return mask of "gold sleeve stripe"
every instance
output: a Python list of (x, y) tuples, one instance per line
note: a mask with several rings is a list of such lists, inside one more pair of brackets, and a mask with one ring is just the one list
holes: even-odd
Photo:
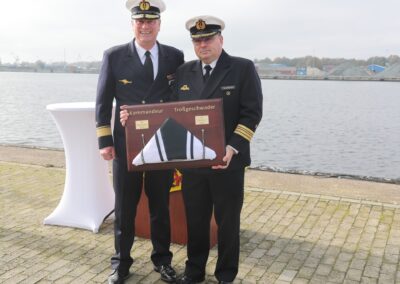
[(239, 135), (240, 136), (241, 136), (250, 142), (252, 137), (247, 135), (244, 133), (236, 129), (234, 132), (235, 133)]
[(247, 127), (241, 124), (239, 124), (236, 128), (234, 132), (235, 133), (241, 136), (250, 142), (254, 134), (254, 131), (253, 131)]
[(96, 129), (96, 133), (98, 138), (106, 136), (110, 136), (112, 135), (111, 131), (111, 127), (109, 126), (101, 126), (103, 127), (99, 127)]
[(253, 131), (249, 128), (241, 124), (238, 124), (237, 128), (235, 129), (239, 129), (247, 133), (252, 136), (254, 135), (254, 131)]

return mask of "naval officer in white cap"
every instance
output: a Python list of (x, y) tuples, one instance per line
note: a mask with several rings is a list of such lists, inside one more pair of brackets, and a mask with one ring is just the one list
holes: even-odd
[(226, 153), (224, 158), (225, 164), (210, 168), (182, 169), (182, 186), (188, 229), (187, 259), (184, 273), (176, 282), (185, 284), (202, 282), (205, 278), (205, 269), (209, 253), (210, 241), (210, 222), (213, 211), (218, 227), (218, 258), (214, 274), (219, 283), (229, 283), (233, 282), (238, 272), (240, 245), (240, 215), (243, 203), (244, 189), (244, 168), (250, 165), (250, 142), (262, 116), (262, 94), (261, 83), (252, 60), (230, 56), (223, 50), (223, 38), (221, 33), (225, 26), (224, 22), (219, 18), (211, 16), (199, 16), (189, 19), (186, 23), (186, 27), (190, 32), (195, 52), (199, 60), (190, 61), (179, 67), (176, 74), (174, 93), (174, 99), (179, 101), (218, 98), (223, 98)]
[[(184, 62), (183, 53), (175, 48), (157, 42), (157, 38), (160, 28), (160, 14), (166, 9), (163, 0), (128, 0), (125, 5), (131, 14), (134, 39), (128, 43), (111, 48), (105, 51), (98, 82), (96, 105), (96, 118), (98, 142), (101, 156), (106, 160), (113, 160), (113, 180), (115, 195), (115, 220), (114, 224), (115, 254), (111, 259), (113, 271), (109, 278), (109, 283), (123, 283), (130, 275), (129, 270), (133, 262), (130, 252), (133, 245), (135, 234), (135, 222), (136, 210), (143, 186), (149, 201), (151, 237), (153, 248), (151, 259), (154, 265), (154, 270), (160, 273), (162, 281), (175, 282), (176, 274), (171, 265), (172, 255), (170, 248), (169, 192), (173, 179), (173, 172), (169, 170), (140, 172), (128, 172), (127, 167), (125, 133), (119, 118), (121, 106), (164, 102), (170, 99), (171, 91), (170, 86), (175, 76), (176, 69)], [(111, 132), (111, 119), (114, 99), (116, 103), (114, 128)]]

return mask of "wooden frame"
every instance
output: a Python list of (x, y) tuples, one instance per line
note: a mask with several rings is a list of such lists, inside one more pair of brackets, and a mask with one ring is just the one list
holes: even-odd
[[(210, 99), (208, 100), (201, 100), (139, 105), (128, 106), (129, 117), (125, 126), (127, 157), (128, 171), (135, 171), (169, 169), (180, 168), (209, 167), (216, 165), (225, 164), (222, 160), (225, 154), (225, 138), (224, 123), (222, 99)], [(171, 118), (183, 126), (197, 137), (204, 140), (204, 145), (212, 149), (216, 152), (216, 158), (212, 160), (197, 160), (171, 161), (160, 163), (152, 163), (136, 166), (132, 164), (133, 159), (137, 156), (146, 144), (167, 118)]]

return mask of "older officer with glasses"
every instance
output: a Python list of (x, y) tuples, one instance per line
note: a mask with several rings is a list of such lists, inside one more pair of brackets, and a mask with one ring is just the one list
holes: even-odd
[(243, 203), (244, 191), (244, 168), (250, 164), (250, 142), (262, 116), (262, 94), (261, 83), (252, 60), (230, 56), (223, 48), (224, 39), (221, 33), (225, 26), (224, 22), (220, 19), (212, 16), (198, 16), (186, 21), (186, 27), (190, 32), (195, 52), (199, 60), (189, 61), (177, 69), (174, 92), (174, 99), (179, 101), (218, 98), (223, 98), (226, 153), (223, 159), (225, 163), (211, 168), (182, 169), (183, 176), (182, 187), (186, 213), (188, 234), (187, 258), (184, 274), (178, 279), (177, 283), (198, 283), (205, 280), (205, 269), (209, 253), (210, 241), (210, 222), (213, 210), (218, 228), (218, 258), (215, 271), (215, 276), (220, 283), (228, 283), (233, 282), (238, 272), (240, 244), (240, 215)]

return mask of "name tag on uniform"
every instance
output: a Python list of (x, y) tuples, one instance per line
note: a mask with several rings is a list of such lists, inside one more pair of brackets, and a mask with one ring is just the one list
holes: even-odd
[(221, 86), (221, 89), (222, 91), (233, 90), (236, 88), (235, 85), (231, 85), (229, 86)]
[(236, 86), (235, 88), (235, 85), (231, 85), (227, 86), (221, 86), (221, 91), (224, 92), (224, 95), (229, 96), (231, 95), (233, 90), (235, 90)]

